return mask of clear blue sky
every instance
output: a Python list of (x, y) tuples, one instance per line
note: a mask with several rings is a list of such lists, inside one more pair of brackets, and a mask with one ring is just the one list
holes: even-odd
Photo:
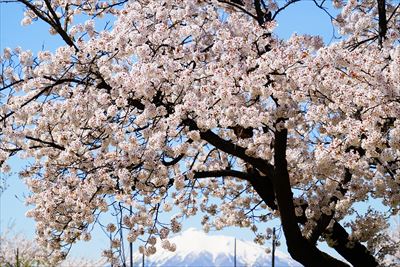
[[(35, 23), (27, 27), (20, 26), (20, 21), (22, 18), (23, 9), (22, 5), (14, 3), (0, 3), (0, 43), (1, 51), (6, 47), (12, 47), (20, 46), (24, 49), (29, 49), (35, 52), (43, 49), (48, 50), (55, 50), (58, 46), (63, 44), (61, 39), (57, 36), (51, 36), (48, 32), (48, 26), (41, 23)], [(332, 35), (332, 28), (329, 17), (319, 9), (317, 9), (311, 1), (303, 1), (286, 10), (280, 18), (276, 33), (283, 38), (287, 38), (295, 32), (322, 36), (326, 42), (330, 42)], [(0, 196), (0, 230), (3, 231), (14, 222), (14, 231), (24, 233), (28, 238), (33, 238), (34, 234), (34, 222), (24, 217), (25, 212), (30, 208), (25, 207), (23, 203), (23, 197), (29, 193), (24, 185), (20, 180), (14, 173), (7, 181), (9, 186), (5, 192)], [(71, 251), (71, 254), (77, 256), (87, 256), (90, 252), (95, 258), (100, 252), (100, 248), (107, 246), (107, 239), (101, 232), (97, 231), (93, 242), (80, 244)], [(255, 237), (250, 231), (243, 229), (234, 228), (225, 230), (218, 234), (230, 235), (245, 240), (250, 240)], [(27, 162), (16, 159), (14, 159), (10, 162), (15, 173), (24, 166)], [(199, 218), (195, 217), (188, 221), (184, 225), (184, 229), (191, 227), (200, 228)], [(275, 223), (278, 227), (278, 222), (274, 221), (271, 226)], [(286, 250), (285, 245), (281, 249)], [(281, 240), (283, 245), (285, 240)]]

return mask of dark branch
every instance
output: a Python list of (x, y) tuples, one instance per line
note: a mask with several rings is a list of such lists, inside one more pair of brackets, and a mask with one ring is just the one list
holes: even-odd
[(26, 139), (38, 142), (60, 150), (65, 150), (65, 148), (64, 147), (53, 142), (45, 141), (46, 140), (41, 140), (41, 139), (29, 136), (26, 136)]
[(69, 46), (74, 47), (76, 51), (79, 51), (78, 47), (75, 44), (64, 29), (63, 29), (59, 20), (57, 16), (52, 8), (50, 4), (47, 0), (45, 2), (50, 12), (53, 16), (53, 18), (52, 19), (49, 15), (45, 16), (46, 14), (31, 3), (29, 1), (25, 0), (17, 0), (22, 3), (27, 7), (34, 12), (36, 16), (37, 16), (45, 22), (47, 23), (59, 33), (61, 37)]
[[(316, 226), (311, 230), (311, 234), (308, 238), (309, 242), (313, 243), (315, 244), (326, 229), (330, 223), (334, 215), (334, 211), (332, 211), (331, 214), (327, 215), (328, 214), (322, 214), (318, 220)], [(346, 167), (343, 181), (341, 182), (336, 190), (340, 192), (343, 196), (344, 195), (346, 194), (347, 190), (344, 186), (349, 183), (352, 177), (351, 171), (347, 168)], [(336, 204), (339, 200), (339, 198), (335, 196), (332, 196), (329, 201), (329, 203), (334, 203)]]
[(328, 243), (342, 256), (354, 266), (362, 266), (371, 267), (378, 266), (378, 264), (373, 256), (369, 252), (367, 248), (359, 242), (355, 241), (350, 244), (348, 232), (337, 222), (335, 222), (332, 229), (328, 229), (324, 235), (325, 239), (329, 240)]
[(184, 156), (184, 154), (180, 154), (180, 155), (170, 161), (165, 161), (163, 157), (163, 159), (161, 159), (162, 164), (165, 166), (170, 166), (174, 165), (180, 161)]
[(384, 0), (377, 0), (378, 4), (378, 8), (379, 24), (379, 42), (382, 44), (383, 39), (386, 37), (387, 30), (387, 26), (386, 7), (386, 1)]
[(250, 182), (254, 180), (252, 176), (248, 173), (243, 172), (235, 170), (231, 170), (227, 169), (228, 170), (221, 170), (207, 171), (195, 172), (194, 177), (195, 178), (202, 178), (221, 177), (227, 177), (225, 176), (232, 177), (236, 177)]
[(254, 19), (257, 20), (257, 16), (254, 15), (245, 9), (243, 6), (232, 1), (218, 0), (218, 2), (226, 4), (234, 7), (238, 9), (244, 13), (248, 15)]
[(238, 145), (232, 143), (223, 139), (216, 134), (210, 130), (202, 131), (198, 128), (194, 120), (190, 119), (185, 119), (182, 124), (189, 126), (189, 130), (199, 130), (201, 139), (202, 139), (224, 152), (240, 158), (246, 162), (252, 165), (259, 170), (269, 177), (273, 177), (273, 166), (265, 160), (258, 158), (251, 157), (246, 154), (246, 149)]

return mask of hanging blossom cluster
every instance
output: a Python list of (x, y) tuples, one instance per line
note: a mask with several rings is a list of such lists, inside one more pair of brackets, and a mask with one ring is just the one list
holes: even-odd
[[(150, 255), (155, 253), (156, 236), (161, 238), (163, 248), (174, 252), (176, 246), (168, 241), (169, 234), (180, 232), (184, 218), (200, 213), (205, 231), (234, 226), (251, 228), (256, 234), (256, 242), (263, 244), (271, 235), (257, 227), (263, 222), (280, 216), (285, 234), (290, 227), (300, 227), (301, 237), (310, 244), (318, 240), (327, 242), (335, 248), (344, 245), (336, 241), (341, 221), (354, 213), (353, 204), (373, 198), (379, 198), (392, 216), (400, 212), (400, 87), (399, 6), (384, 0), (385, 30), (381, 26), (382, 8), (372, 1), (332, 1), (341, 12), (333, 22), (345, 38), (326, 46), (320, 37), (294, 34), (289, 40), (280, 40), (273, 32), (278, 14), (284, 10), (279, 1), (215, 1), (211, 0), (102, 2), (92, 1), (20, 1), (27, 6), (23, 26), (39, 19), (49, 23), (51, 33), (60, 35), (66, 44), (55, 51), (41, 51), (36, 54), (17, 48), (4, 50), (1, 58), (0, 161), (3, 172), (10, 171), (7, 161), (13, 155), (33, 160), (21, 174), (32, 193), (25, 201), (35, 207), (26, 214), (36, 221), (38, 243), (50, 250), (59, 258), (78, 240), (90, 241), (92, 225), (102, 225), (110, 238), (110, 246), (104, 253), (113, 264), (124, 261), (124, 243), (142, 242), (141, 252)], [(376, 220), (357, 219), (348, 224), (353, 232), (348, 240), (361, 246), (385, 229), (387, 214), (375, 213)], [(98, 30), (95, 18), (78, 25), (72, 19), (80, 13), (95, 17), (107, 14), (116, 17), (110, 30)], [(104, 223), (101, 216), (111, 213), (118, 220)], [(294, 226), (286, 220), (294, 215)], [(164, 215), (175, 213), (168, 221)], [(289, 251), (292, 237), (287, 236)]]

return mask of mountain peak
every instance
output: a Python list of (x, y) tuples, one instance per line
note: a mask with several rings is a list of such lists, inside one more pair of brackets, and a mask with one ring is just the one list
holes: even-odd
[[(218, 235), (209, 235), (202, 231), (190, 227), (189, 229), (171, 238), (169, 242), (175, 243), (177, 248), (175, 252), (170, 252), (161, 248), (161, 242), (159, 239), (156, 246), (157, 253), (146, 258), (146, 266), (172, 266), (176, 267), (181, 266), (234, 266), (234, 248), (235, 238), (230, 236)], [(253, 242), (236, 239), (236, 252), (237, 266), (271, 266), (271, 254), (267, 254), (264, 247), (257, 245)], [(286, 254), (278, 250), (276, 251), (275, 266), (301, 266)], [(140, 260), (142, 256), (136, 253), (135, 259)]]

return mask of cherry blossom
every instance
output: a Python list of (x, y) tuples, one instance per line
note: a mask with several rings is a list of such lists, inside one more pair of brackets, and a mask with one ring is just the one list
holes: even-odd
[[(289, 5), (295, 7), (295, 1), (219, 1), (215, 0), (121, 1), (20, 1), (28, 8), (21, 24), (26, 25), (41, 19), (49, 25), (51, 33), (59, 35), (66, 43), (54, 51), (33, 52), (6, 48), (1, 58), (0, 161), (3, 170), (8, 170), (7, 159), (13, 156), (32, 159), (32, 163), (20, 174), (32, 192), (25, 202), (35, 207), (26, 214), (36, 221), (38, 245), (48, 248), (59, 261), (77, 240), (91, 240), (90, 232), (94, 224), (100, 224), (109, 236), (110, 242), (103, 253), (114, 266), (126, 262), (123, 242), (139, 242), (141, 254), (154, 255), (157, 237), (162, 238), (162, 248), (174, 251), (177, 247), (168, 241), (168, 235), (181, 231), (185, 218), (200, 214), (205, 231), (233, 226), (246, 227), (255, 232), (255, 241), (263, 245), (269, 234), (259, 226), (275, 218), (280, 218), (289, 254), (305, 266), (348, 266), (318, 249), (317, 242), (326, 242), (350, 263), (359, 266), (376, 266), (385, 259), (375, 253), (390, 238), (383, 235), (388, 226), (387, 219), (400, 212), (400, 59), (399, 34), (400, 6), (393, 1), (332, 1), (339, 14), (331, 19), (342, 38), (326, 45), (319, 36), (293, 34), (288, 40), (282, 40), (274, 32), (280, 15)], [(373, 198), (382, 202), (385, 211), (374, 211), (372, 206), (365, 215), (356, 214), (355, 205)], [(98, 29), (95, 23), (105, 15), (114, 17), (111, 28)], [(88, 18), (84, 23), (75, 23), (73, 18), (79, 15)], [(328, 12), (325, 6), (316, 2), (321, 12)], [(118, 220), (107, 221), (105, 214), (110, 214)]]

